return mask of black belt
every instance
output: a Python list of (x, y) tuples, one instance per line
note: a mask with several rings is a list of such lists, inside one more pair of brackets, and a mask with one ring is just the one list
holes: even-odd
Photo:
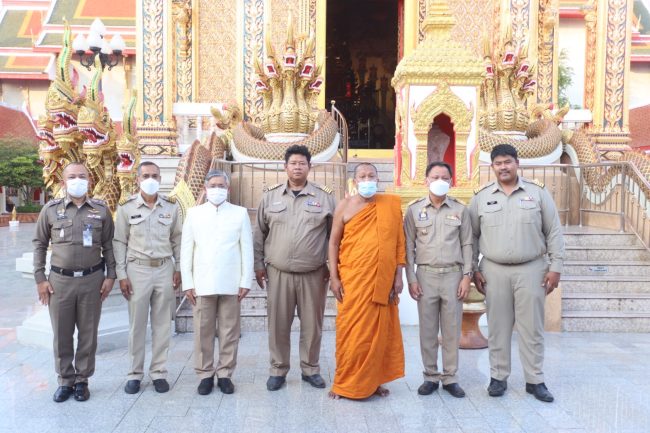
[(65, 276), (72, 277), (81, 277), (86, 276), (95, 272), (99, 270), (104, 270), (104, 263), (103, 261), (98, 264), (92, 267), (83, 270), (79, 270), (75, 271), (71, 270), (63, 269), (53, 265), (50, 266), (51, 271)]

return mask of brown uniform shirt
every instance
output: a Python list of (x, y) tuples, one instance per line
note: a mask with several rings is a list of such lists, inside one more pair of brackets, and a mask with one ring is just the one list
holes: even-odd
[(127, 278), (126, 268), (127, 262), (135, 259), (142, 260), (152, 260), (174, 257), (176, 271), (180, 271), (180, 255), (182, 224), (179, 205), (168, 198), (159, 194), (153, 208), (149, 208), (145, 203), (142, 195), (138, 193), (130, 197), (126, 203), (118, 207), (115, 224), (115, 235), (113, 241), (114, 252), (117, 264), (116, 271), (119, 280)]
[(409, 283), (417, 282), (414, 268), (416, 264), (443, 268), (458, 265), (462, 267), (463, 273), (471, 272), (472, 268), (472, 229), (468, 211), (465, 206), (452, 197), (447, 196), (442, 205), (437, 209), (426, 196), (410, 204), (405, 217), (404, 226), (406, 241), (407, 279)]
[(515, 190), (508, 197), (497, 182), (490, 183), (477, 192), (470, 202), (470, 210), (474, 239), (474, 269), (478, 270), (478, 260), (479, 252), (490, 261), (502, 264), (516, 264), (525, 263), (547, 254), (550, 260), (550, 271), (561, 272), (565, 255), (563, 233), (558, 213), (552, 197), (544, 187), (536, 182), (519, 177)]
[(270, 188), (263, 196), (257, 212), (257, 222), (254, 233), (255, 270), (264, 269), (265, 262), (282, 271), (298, 273), (316, 270), (327, 263), (328, 243), (336, 201), (330, 189), (308, 182), (304, 189), (295, 197), (287, 182)]
[[(35, 236), (33, 240), (34, 252), (34, 272), (36, 283), (46, 281), (45, 270), (47, 250), (51, 240), (52, 246), (51, 265), (72, 271), (87, 269), (99, 264), (103, 256), (106, 266), (106, 278), (116, 278), (112, 241), (114, 230), (114, 226), (111, 213), (103, 201), (95, 199), (88, 199), (78, 208), (68, 198), (49, 201), (41, 211), (37, 222)], [(92, 245), (88, 247), (83, 247), (83, 233), (87, 225), (92, 227)]]

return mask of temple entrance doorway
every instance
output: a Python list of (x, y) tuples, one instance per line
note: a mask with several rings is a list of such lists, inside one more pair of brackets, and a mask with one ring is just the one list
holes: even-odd
[(348, 123), (350, 148), (388, 149), (394, 147), (395, 121), (395, 94), (390, 83), (398, 61), (398, 10), (403, 4), (403, 0), (327, 0), (326, 70), (326, 99), (328, 108), (331, 100), (336, 100), (336, 106), (344, 115)]
[[(455, 133), (453, 124), (449, 116), (444, 114), (440, 114), (434, 118), (427, 136), (427, 164), (437, 161), (443, 161), (447, 163), (453, 168), (455, 167)], [(454, 171), (453, 176), (454, 183), (456, 174)]]

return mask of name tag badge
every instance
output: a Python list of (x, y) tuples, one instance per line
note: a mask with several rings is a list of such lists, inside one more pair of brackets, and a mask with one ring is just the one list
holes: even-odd
[(92, 229), (93, 231), (92, 225), (88, 224), (84, 227), (83, 234), (83, 247), (92, 247)]

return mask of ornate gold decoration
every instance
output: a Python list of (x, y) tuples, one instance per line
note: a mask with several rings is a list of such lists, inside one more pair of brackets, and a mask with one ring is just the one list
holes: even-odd
[(449, 0), (448, 3), (453, 16), (457, 18), (457, 22), (451, 32), (452, 39), (463, 44), (473, 52), (477, 57), (481, 55), (482, 40), (481, 35), (490, 32), (486, 27), (486, 20), (491, 21), (494, 7), (493, 3), (499, 4), (499, 0), (485, 0), (481, 1), (471, 0)]
[(130, 99), (128, 105), (123, 108), (122, 134), (116, 142), (117, 163), (116, 168), (116, 174), (119, 180), (120, 190), (119, 204), (124, 204), (132, 194), (136, 193), (138, 189), (136, 181), (137, 169), (140, 163), (140, 153), (138, 147), (138, 143), (135, 113), (136, 109), (137, 95), (136, 90), (132, 90)]
[[(237, 76), (238, 65), (237, 54), (240, 49), (237, 42), (237, 16), (238, 0), (198, 0), (199, 14), (198, 33), (198, 39), (200, 44), (198, 51), (198, 68), (199, 84), (197, 88), (198, 102), (209, 102), (233, 100), (237, 98), (237, 83), (241, 78)], [(246, 15), (246, 27), (248, 24), (249, 15)], [(245, 31), (249, 31), (248, 27)]]
[(604, 132), (611, 133), (618, 133), (625, 132), (623, 123), (625, 80), (627, 7), (629, 2), (625, 0), (609, 0), (609, 6), (607, 16), (607, 22), (605, 92)]
[(554, 73), (554, 60), (555, 29), (557, 28), (558, 14), (557, 0), (539, 0), (538, 31), (537, 96), (537, 102), (540, 104), (549, 104), (553, 103)]
[[(255, 59), (262, 56), (264, 17), (264, 0), (244, 0), (244, 74), (244, 97), (243, 106), (245, 115), (249, 115), (260, 111), (262, 107), (262, 97), (257, 94), (255, 85), (257, 74), (253, 64)], [(252, 119), (257, 122), (260, 119)]]
[[(455, 22), (445, 2), (429, 0), (427, 12), (427, 17), (424, 21), (423, 26), (426, 36), (413, 52), (402, 59), (396, 69), (391, 85), (396, 89), (407, 84), (434, 84), (443, 81), (456, 85), (480, 85), (482, 68), (480, 60), (462, 44), (452, 40), (450, 32)], [(449, 59), (454, 59), (452, 63)]]
[(175, 60), (176, 64), (176, 85), (175, 100), (178, 102), (192, 102), (192, 0), (174, 0), (172, 4), (175, 32), (174, 30), (175, 48), (176, 56)]
[(473, 110), (472, 106), (468, 107), (449, 87), (446, 82), (441, 82), (435, 91), (425, 98), (417, 108), (411, 110), (411, 117), (413, 121), (415, 136), (423, 135), (424, 142), (435, 117), (441, 114), (446, 114), (452, 119), (455, 131), (469, 133), (473, 116)]
[(512, 18), (512, 38), (515, 45), (519, 45), (525, 43), (529, 32), (530, 0), (511, 0), (510, 9), (510, 14)]
[(143, 51), (141, 54), (143, 58), (144, 90), (143, 101), (144, 99), (144, 125), (160, 125), (164, 120), (163, 105), (164, 107), (164, 97), (163, 90), (164, 82), (163, 78), (164, 73), (163, 62), (164, 57), (163, 48), (163, 10), (164, 4), (163, 0), (148, 0), (143, 2)]
[(427, 0), (419, 0), (418, 3), (418, 44), (423, 40), (425, 36), (424, 27), (424, 21), (426, 17)]
[(596, 68), (596, 55), (597, 33), (597, 26), (598, 0), (589, 0), (589, 3), (586, 7), (585, 19), (586, 35), (585, 70), (584, 105), (586, 109), (594, 110), (594, 99)]

